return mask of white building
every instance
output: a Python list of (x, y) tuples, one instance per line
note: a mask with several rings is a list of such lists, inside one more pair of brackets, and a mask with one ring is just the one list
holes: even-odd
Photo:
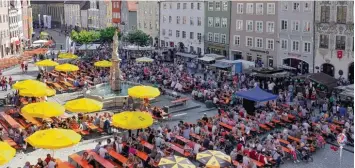
[(80, 19), (81, 13), (80, 6), (80, 2), (76, 1), (66, 1), (64, 4), (64, 18), (66, 26), (73, 27), (77, 26), (81, 26), (81, 17)]
[[(204, 42), (205, 41), (201, 40), (204, 33), (204, 20), (205, 10), (204, 3), (201, 1), (178, 1), (174, 2), (161, 2), (160, 9), (160, 47), (175, 47), (181, 49), (183, 48), (185, 52), (193, 52), (197, 53), (200, 51), (203, 56), (204, 52), (203, 50), (204, 46)], [(200, 6), (199, 8), (196, 6)]]
[(141, 30), (152, 37), (154, 39), (153, 41), (154, 45), (158, 43), (159, 33), (159, 2), (153, 1), (138, 1), (137, 13), (138, 29)]
[(0, 58), (4, 58), (4, 57), (8, 56), (8, 52), (10, 47), (10, 42), (9, 23), (9, 16), (8, 11), (9, 13), (8, 6), (8, 2), (6, 1), (0, 1), (1, 2), (0, 11)]
[(354, 1), (316, 1), (315, 12), (315, 71), (318, 72), (320, 71), (335, 77), (336, 78), (342, 77), (351, 81), (353, 81), (354, 75), (354, 10)]
[(101, 0), (97, 3), (99, 3), (99, 24), (100, 28), (104, 28), (112, 26), (112, 5), (111, 0), (108, 0), (102, 1)]
[[(11, 45), (10, 46), (10, 50), (11, 54), (17, 54), (19, 51), (21, 35), (21, 33), (23, 37), (23, 31), (21, 28), (23, 27), (22, 22), (22, 14), (20, 16), (19, 13), (18, 5), (21, 5), (19, 1), (15, 0), (16, 1), (10, 1), (9, 8), (8, 7), (9, 17), (9, 25), (10, 41)], [(22, 24), (19, 24), (20, 23)]]
[(106, 19), (104, 18), (100, 18), (99, 6), (99, 2), (96, 0), (90, 0), (90, 8), (88, 10), (88, 28), (93, 29), (99, 29), (100, 27), (100, 21), (98, 20), (102, 19)]

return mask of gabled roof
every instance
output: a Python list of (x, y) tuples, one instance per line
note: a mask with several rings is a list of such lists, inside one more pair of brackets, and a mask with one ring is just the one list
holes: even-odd
[(127, 1), (128, 11), (137, 11), (137, 1)]

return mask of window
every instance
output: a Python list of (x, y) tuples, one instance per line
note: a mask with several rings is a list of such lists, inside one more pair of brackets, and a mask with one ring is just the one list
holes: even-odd
[(177, 3), (177, 9), (180, 9), (180, 3)]
[(220, 2), (215, 2), (215, 11), (220, 11), (221, 10), (221, 6)]
[(256, 3), (256, 14), (259, 15), (263, 15), (263, 3)]
[(304, 42), (304, 52), (309, 53), (311, 52), (311, 43), (309, 42)]
[(197, 25), (200, 26), (202, 25), (202, 22), (201, 17), (197, 17)]
[(281, 7), (283, 11), (287, 11), (288, 9), (288, 1), (282, 1), (282, 5), (281, 3), (282, 6)]
[(286, 50), (287, 52), (288, 46), (288, 40), (284, 39), (281, 39), (281, 49)]
[(162, 34), (164, 37), (166, 33), (165, 29), (162, 29)]
[(253, 9), (254, 9), (253, 3), (247, 3), (246, 6), (246, 14), (253, 14), (254, 13)]
[(222, 10), (224, 11), (228, 11), (228, 2), (223, 1), (222, 4)]
[(165, 23), (167, 18), (165, 17), (167, 16), (163, 16), (163, 23)]
[(255, 43), (256, 42), (255, 46), (258, 48), (263, 48), (263, 39), (261, 38), (254, 38), (256, 39)]
[(183, 16), (183, 24), (186, 24), (186, 16)]
[(199, 3), (197, 3), (197, 9), (200, 10), (201, 8), (201, 4)]
[(219, 44), (219, 33), (214, 33), (214, 42), (218, 42)]
[(293, 11), (299, 11), (300, 9), (300, 3), (298, 2), (293, 2)]
[(305, 0), (304, 5), (304, 11), (310, 11), (311, 9), (311, 2), (306, 2)]
[(321, 6), (321, 22), (326, 23), (328, 23), (330, 19), (330, 6)]
[(238, 35), (234, 35), (234, 45), (238, 45), (239, 47), (240, 43), (240, 36)]
[(253, 38), (251, 37), (246, 37), (246, 46), (251, 47), (253, 47)]
[(286, 20), (281, 20), (281, 30), (286, 31), (287, 31), (288, 27), (288, 21)]
[(213, 40), (213, 34), (209, 32), (208, 35), (208, 41), (212, 42)]
[(180, 36), (180, 31), (178, 30), (176, 30), (176, 37), (179, 38)]
[[(172, 9), (172, 5), (173, 4), (169, 3), (169, 8)], [(151, 13), (152, 13), (152, 12), (151, 11)]]
[(208, 2), (208, 9), (209, 11), (213, 11), (214, 5), (214, 3), (212, 2)]
[(337, 6), (337, 23), (345, 24), (346, 23), (347, 7), (345, 6)]
[(243, 14), (243, 3), (237, 3), (237, 14)]
[(192, 17), (190, 17), (190, 25), (194, 25), (194, 18)]
[(201, 33), (197, 33), (197, 38), (199, 41), (200, 42), (201, 42), (202, 36), (202, 34)]
[(258, 32), (263, 32), (263, 22), (261, 21), (256, 21), (256, 27), (255, 31)]
[(182, 31), (182, 38), (186, 38), (186, 32), (184, 31)]
[(267, 49), (274, 50), (274, 39), (267, 39)]
[(328, 49), (329, 41), (329, 35), (325, 34), (320, 34), (320, 38), (319, 39), (320, 43), (319, 44), (319, 48), (321, 48)]
[(274, 15), (275, 13), (275, 3), (267, 3), (267, 14), (270, 15)]
[(299, 41), (292, 41), (292, 51), (297, 51), (298, 53), (299, 49)]
[(213, 17), (208, 17), (208, 27), (213, 27)]
[(183, 3), (183, 9), (187, 9), (187, 3)]
[(194, 39), (194, 32), (190, 32), (190, 39)]
[(236, 20), (236, 30), (238, 31), (243, 30), (243, 20)]
[(266, 25), (267, 23), (267, 28), (266, 32), (270, 33), (274, 33), (274, 28), (275, 30), (274, 26), (275, 28), (275, 23), (273, 22), (267, 22)]
[(311, 23), (308, 21), (304, 21), (303, 26), (303, 32), (310, 32), (311, 30)]
[(222, 26), (221, 24), (222, 28), (226, 28), (227, 26), (227, 18), (223, 18), (221, 19), (222, 23), (221, 22)]
[(347, 36), (336, 36), (336, 44), (335, 49), (338, 50), (345, 50), (345, 45), (346, 41), (345, 43), (346, 37)]
[(172, 16), (169, 16), (169, 23), (172, 23)]
[(179, 24), (180, 24), (180, 16), (177, 16), (176, 19), (176, 23)]
[(249, 32), (253, 31), (253, 21), (249, 20), (247, 20), (246, 23), (246, 31), (250, 31)]
[(220, 18), (219, 17), (215, 17), (215, 27), (220, 27)]
[(172, 30), (169, 30), (169, 36), (172, 36)]
[(164, 10), (165, 9), (167, 8), (167, 4), (165, 2), (163, 5)]
[(226, 34), (221, 34), (221, 43), (224, 44), (226, 43)]
[(299, 31), (299, 26), (300, 28), (299, 24), (299, 21), (292, 21), (292, 31)]
[(194, 9), (194, 3), (191, 3), (190, 6), (191, 9)]

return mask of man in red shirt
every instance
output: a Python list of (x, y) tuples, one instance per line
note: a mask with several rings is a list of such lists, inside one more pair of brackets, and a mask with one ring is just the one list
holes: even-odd
[(47, 154), (47, 156), (45, 160), (45, 161), (47, 164), (51, 161), (51, 157), (52, 158), (50, 154)]
[(257, 152), (255, 147), (254, 149), (252, 149), (249, 153), (249, 157), (255, 160), (257, 159)]

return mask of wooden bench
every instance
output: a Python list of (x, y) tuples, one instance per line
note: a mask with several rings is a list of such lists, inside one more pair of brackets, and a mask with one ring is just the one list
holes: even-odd
[(142, 140), (141, 143), (144, 147), (145, 148), (149, 149), (150, 151), (153, 150), (154, 146), (154, 145), (151, 144), (146, 141)]
[(0, 116), (13, 128), (19, 128), (24, 129), (24, 127), (22, 126), (9, 115), (4, 112), (0, 112)]
[(94, 168), (93, 166), (89, 164), (86, 160), (83, 160), (82, 156), (80, 156), (76, 153), (69, 155), (69, 158), (73, 161), (78, 165), (83, 168)]
[(272, 130), (264, 124), (259, 124), (259, 127), (267, 131), (268, 131)]
[(93, 156), (93, 159), (98, 163), (105, 168), (114, 168), (118, 167), (118, 164), (112, 161), (107, 160), (98, 155), (97, 153), (91, 150), (87, 150), (88, 153)]
[(229, 129), (227, 130), (232, 130), (233, 126), (227, 124), (222, 122), (220, 122), (219, 125), (224, 127), (225, 128)]
[(197, 135), (197, 134), (190, 132), (190, 136), (195, 139), (199, 141), (203, 140), (202, 139), (201, 136)]
[(59, 159), (55, 159), (55, 160), (57, 164), (57, 168), (75, 168), (75, 166), (74, 166), (68, 162), (64, 162)]
[(181, 98), (171, 101), (172, 105), (173, 104), (181, 103), (186, 104), (187, 101), (191, 99), (188, 97), (184, 97), (186, 98)]
[(78, 124), (73, 124), (69, 126), (71, 127), (70, 128), (76, 132), (82, 135), (89, 135), (90, 134), (89, 131), (87, 131), (80, 129)]
[(174, 150), (174, 151), (179, 153), (180, 154), (185, 157), (189, 157), (191, 154), (191, 153), (186, 151), (183, 149), (172, 143), (169, 144), (171, 145), (168, 145), (170, 149)]
[(128, 159), (124, 156), (118, 153), (112, 149), (108, 151), (108, 154), (122, 164), (125, 164), (126, 163)]

